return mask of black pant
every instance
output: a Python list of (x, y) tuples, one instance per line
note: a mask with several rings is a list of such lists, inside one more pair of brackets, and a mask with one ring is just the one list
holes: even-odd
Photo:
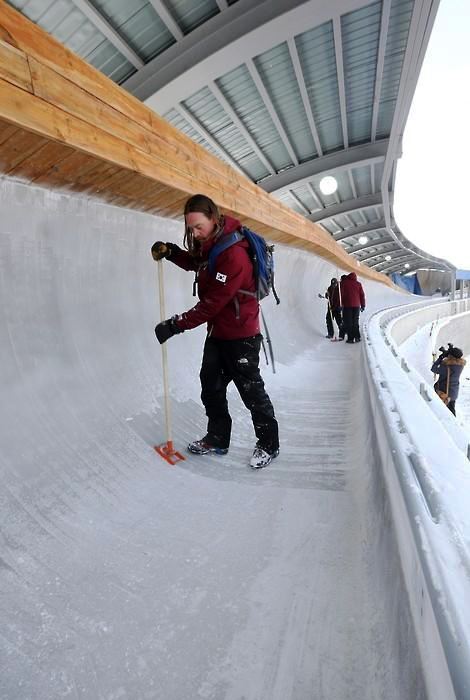
[(338, 309), (332, 309), (330, 313), (330, 309), (329, 307), (326, 316), (326, 321), (327, 327), (328, 337), (332, 338), (335, 334), (334, 329), (332, 317), (338, 326), (339, 332), (339, 337), (343, 338), (344, 336), (343, 328), (341, 311)]
[(271, 401), (265, 390), (259, 367), (259, 355), (261, 343), (261, 335), (241, 339), (223, 340), (208, 337), (205, 343), (200, 377), (202, 390), (201, 397), (208, 419), (207, 440), (212, 446), (225, 448), (229, 446), (232, 420), (228, 410), (226, 392), (228, 384), (233, 381), (238, 389), (241, 399), (251, 413), (255, 432), (259, 446), (270, 453), (279, 448), (278, 427)]
[(360, 340), (361, 338), (359, 328), (359, 315), (360, 311), (359, 307), (343, 307), (343, 331), (347, 336), (347, 340), (351, 342), (355, 340)]

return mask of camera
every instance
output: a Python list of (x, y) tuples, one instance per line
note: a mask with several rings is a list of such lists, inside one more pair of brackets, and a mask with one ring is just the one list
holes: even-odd
[(439, 352), (445, 357), (447, 357), (452, 348), (454, 347), (452, 343), (447, 343), (448, 347), (447, 349), (443, 346), (439, 347)]

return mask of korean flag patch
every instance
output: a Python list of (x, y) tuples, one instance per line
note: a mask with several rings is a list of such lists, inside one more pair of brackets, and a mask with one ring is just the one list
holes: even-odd
[(227, 275), (217, 272), (216, 275), (216, 280), (221, 282), (224, 283), (225, 283), (227, 279)]

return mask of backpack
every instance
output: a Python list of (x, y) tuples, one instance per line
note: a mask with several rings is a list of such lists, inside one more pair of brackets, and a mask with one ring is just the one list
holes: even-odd
[(246, 290), (239, 290), (240, 293), (249, 294), (254, 294), (259, 302), (272, 292), (277, 304), (281, 303), (274, 286), (274, 245), (268, 245), (263, 237), (257, 234), (246, 227), (242, 226), (240, 231), (236, 231), (229, 235), (223, 237), (221, 241), (214, 246), (209, 253), (208, 260), (208, 269), (210, 274), (214, 274), (216, 259), (220, 253), (235, 244), (244, 239), (248, 241), (249, 245), (248, 252), (253, 265), (256, 291), (255, 294)]

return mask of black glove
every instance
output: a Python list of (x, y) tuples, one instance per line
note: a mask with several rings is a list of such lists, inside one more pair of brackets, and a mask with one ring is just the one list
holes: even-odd
[(179, 250), (179, 247), (173, 243), (157, 241), (153, 245), (151, 249), (151, 253), (154, 260), (158, 261), (164, 258), (168, 259), (175, 250)]
[(365, 308), (363, 305), (360, 309), (361, 312), (364, 312)]
[(173, 316), (173, 317), (158, 324), (155, 328), (155, 333), (158, 340), (161, 345), (174, 335), (180, 333), (185, 332), (179, 328), (176, 322), (177, 316)]

